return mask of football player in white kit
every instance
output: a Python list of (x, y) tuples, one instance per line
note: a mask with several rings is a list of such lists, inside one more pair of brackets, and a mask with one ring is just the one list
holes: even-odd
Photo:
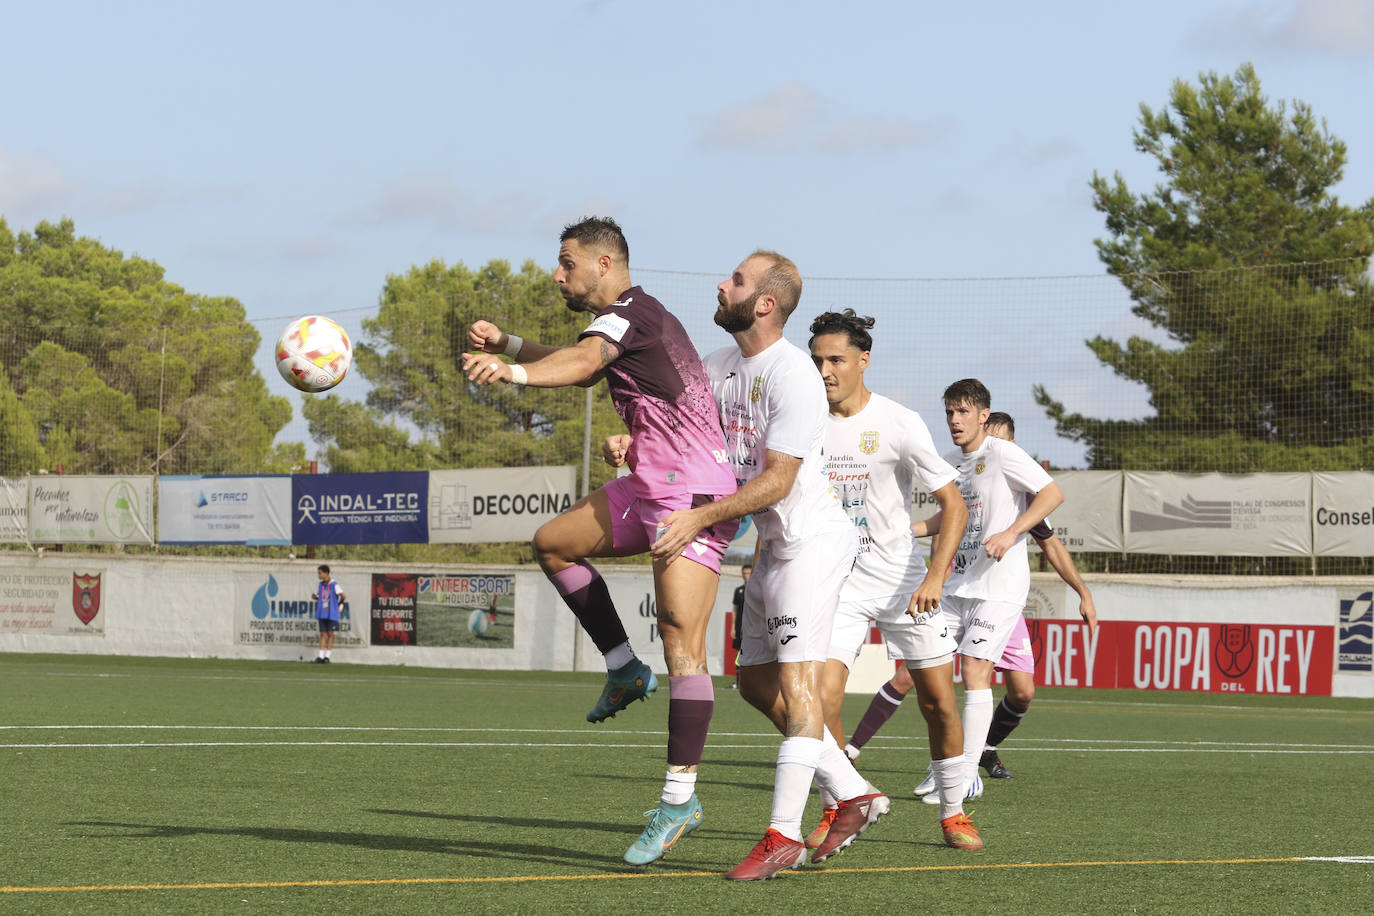
[[(992, 681), (995, 663), (1000, 659), (1016, 627), (1029, 590), (1030, 579), (1026, 540), (1028, 533), (1064, 500), (1060, 488), (1032, 457), (1012, 442), (989, 436), (985, 426), (990, 410), (991, 394), (978, 379), (964, 379), (950, 385), (944, 392), (947, 425), (956, 448), (944, 456), (958, 471), (958, 485), (969, 513), (966, 528), (950, 527), (949, 536), (960, 535), (952, 574), (946, 582), (942, 607), (952, 635), (958, 640), (965, 694), (964, 721), (964, 780), (968, 786), (979, 780), (978, 766), (993, 714)], [(918, 537), (941, 532), (943, 522), (940, 513), (912, 527)]]
[[(954, 559), (957, 541), (949, 537), (938, 542), (928, 569), (911, 530), (911, 498), (915, 478), (934, 496), (949, 528), (962, 530), (968, 519), (953, 467), (940, 456), (927, 426), (917, 413), (866, 388), (863, 375), (869, 363), (874, 320), (848, 310), (820, 314), (811, 325), (810, 353), (825, 386), (829, 412), (824, 449), (826, 474), (860, 537), (859, 556), (842, 589), (822, 678), (823, 702), (827, 727), (838, 743), (844, 741), (841, 713), (848, 673), (875, 624), (882, 633), (890, 659), (903, 659), (915, 683), (919, 705), (928, 726), (932, 770), (940, 784), (941, 822), (946, 844), (963, 849), (980, 849), (984, 844), (963, 810), (963, 735), (953, 680), (953, 659), (957, 646), (939, 609), (943, 587)], [(822, 821), (806, 842), (820, 846), (837, 812), (836, 801), (822, 790)]]
[(774, 252), (755, 251), (718, 288), (717, 324), (732, 334), (736, 343), (710, 354), (704, 361), (721, 413), (728, 455), (740, 489), (717, 502), (674, 512), (662, 519), (666, 530), (651, 549), (656, 558), (673, 559), (690, 547), (699, 530), (750, 512), (758, 525), (759, 555), (745, 595), (740, 664), (740, 693), (769, 718), (784, 736), (777, 760), (772, 817), (762, 840), (726, 877), (736, 880), (762, 880), (806, 860), (801, 823), (813, 777), (838, 799), (837, 814), (824, 842), (812, 853), (811, 862), (823, 861), (843, 849), (889, 809), (889, 799), (869, 786), (824, 728), (820, 683), (841, 586), (853, 565), (859, 543), (855, 531), (827, 482), (821, 453), (828, 413), (823, 384), (806, 352), (783, 339), (783, 326), (801, 298), (801, 276), (792, 262)]

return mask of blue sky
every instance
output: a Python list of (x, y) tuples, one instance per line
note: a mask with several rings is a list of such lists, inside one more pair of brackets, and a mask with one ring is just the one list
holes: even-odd
[[(270, 338), (287, 316), (371, 309), (388, 275), (435, 258), (478, 265), (493, 257), (552, 265), (560, 226), (588, 212), (612, 214), (628, 229), (634, 267), (724, 274), (756, 246), (784, 251), (811, 277), (975, 278), (1101, 274), (1091, 240), (1104, 232), (1086, 187), (1092, 171), (1121, 171), (1139, 192), (1155, 181), (1150, 162), (1131, 147), (1141, 101), (1161, 108), (1173, 80), (1253, 61), (1270, 98), (1308, 101), (1350, 151), (1340, 198), (1352, 206), (1374, 196), (1374, 2), (1362, 0), (1168, 0), (1132, 5), (1052, 0), (1035, 4), (645, 2), (287, 3), (5, 4), (1, 35), (8, 89), (0, 99), (0, 212), (15, 230), (70, 215), (80, 233), (161, 263), (169, 279), (196, 293), (237, 297)], [(936, 333), (964, 334), (952, 316), (923, 323)], [(1064, 321), (1066, 340), (1108, 331)]]

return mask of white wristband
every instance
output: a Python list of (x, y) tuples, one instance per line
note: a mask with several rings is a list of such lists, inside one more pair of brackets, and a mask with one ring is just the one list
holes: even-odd
[(516, 385), (523, 385), (527, 384), (528, 374), (524, 366), (513, 364), (510, 366), (511, 372), (511, 378), (510, 383)]
[(508, 334), (508, 341), (503, 352), (507, 355), (517, 359), (524, 342), (523, 338), (517, 335), (512, 334)]

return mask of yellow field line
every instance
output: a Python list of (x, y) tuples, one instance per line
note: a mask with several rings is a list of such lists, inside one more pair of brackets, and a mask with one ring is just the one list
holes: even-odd
[[(504, 883), (553, 881), (621, 880), (709, 877), (719, 878), (724, 873), (711, 871), (694, 872), (614, 873), (578, 875), (531, 875), (496, 877), (452, 877), (361, 879), (155, 884), (52, 886), (0, 886), (0, 893), (27, 893), (164, 890), (249, 889), (300, 887), (340, 887)], [(793, 875), (863, 874), (1044, 868), (1068, 868), (1114, 866), (1252, 864), (1283, 863), (1307, 861), (1307, 857), (1280, 857), (1274, 858), (1057, 862), (837, 868), (792, 871)]]

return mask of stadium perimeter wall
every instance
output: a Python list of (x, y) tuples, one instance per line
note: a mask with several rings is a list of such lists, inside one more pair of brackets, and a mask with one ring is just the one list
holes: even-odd
[[(1094, 635), (1079, 621), (1077, 596), (1054, 575), (1033, 573), (1027, 615), (1037, 656), (1037, 683), (1055, 686), (1374, 697), (1370, 644), (1374, 621), (1374, 580), (1363, 578), (1088, 576), (1102, 625)], [(232, 658), (295, 661), (313, 658), (318, 636), (312, 612), (317, 560), (211, 559), (17, 552), (0, 557), (0, 651)], [(339, 662), (510, 670), (600, 670), (599, 655), (537, 567), (436, 567), (332, 562), (332, 571), (348, 597), (348, 615), (333, 653)], [(666, 673), (657, 637), (650, 569), (604, 565), (602, 570), (637, 652), (661, 674)], [(381, 582), (416, 582), (446, 596), (415, 611), (414, 638), (402, 644), (380, 641), (388, 615)], [(739, 580), (736, 569), (726, 569), (706, 640), (713, 673), (733, 673), (733, 650), (727, 653), (730, 598)], [(892, 672), (882, 647), (873, 644), (855, 666), (855, 686), (865, 691)], [(487, 607), (489, 593), (498, 595), (498, 626), (482, 639), (465, 632), (470, 611)], [(444, 638), (458, 644), (426, 644), (440, 617), (457, 619)]]

